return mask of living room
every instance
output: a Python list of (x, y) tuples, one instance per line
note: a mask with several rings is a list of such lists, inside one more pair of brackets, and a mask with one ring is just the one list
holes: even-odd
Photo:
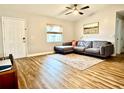
[[(123, 54), (123, 49), (124, 47), (123, 40), (124, 11), (123, 13), (124, 8), (124, 4), (0, 4), (0, 14), (1, 18), (0, 25), (1, 30), (0, 31), (0, 57), (4, 57), (12, 54), (15, 60), (15, 64), (17, 71), (17, 75), (16, 77), (19, 89), (78, 89), (76, 88), (85, 89), (110, 89), (112, 88), (117, 89), (124, 88), (124, 83), (123, 79), (124, 73), (123, 65), (124, 67), (123, 59), (124, 55)], [(81, 53), (75, 53), (76, 47), (80, 46), (79, 42), (80, 41), (86, 41), (83, 45), (87, 47), (84, 50), (80, 47), (83, 52), (89, 48), (93, 48), (95, 41), (98, 41), (96, 45), (98, 45), (99, 49), (104, 46), (107, 46), (107, 48), (103, 48), (103, 50), (99, 50), (98, 53), (103, 55), (92, 55), (92, 53), (88, 54)], [(61, 47), (60, 50), (62, 52), (67, 50), (64, 46), (69, 46), (73, 50), (69, 50), (69, 53), (63, 54), (54, 48), (58, 46)], [(90, 47), (85, 43), (88, 41), (92, 41)], [(73, 11), (78, 8), (78, 14), (74, 14)], [(2, 86), (3, 81), (0, 85), (0, 88), (4, 88)], [(16, 29), (21, 28), (21, 30), (16, 31)], [(66, 42), (72, 42), (68, 45)], [(0, 72), (0, 73), (4, 73), (6, 71)], [(13, 31), (12, 35), (10, 31)], [(23, 33), (22, 29), (25, 31)]]
[[(62, 25), (63, 29), (64, 29), (63, 32), (64, 39), (63, 37), (63, 42), (68, 42), (74, 40), (79, 40), (83, 38), (84, 39), (89, 39), (94, 40), (92, 39), (104, 40), (112, 42), (114, 44), (115, 44), (116, 20), (116, 12), (122, 11), (124, 5), (91, 5), (91, 7), (95, 8), (95, 6), (99, 9), (99, 11), (97, 10), (93, 10), (96, 12), (93, 12), (89, 13), (90, 9), (89, 11), (83, 10), (87, 12), (87, 17), (84, 13), (83, 17), (79, 15), (77, 16), (69, 15), (69, 17), (73, 17), (73, 19), (68, 19), (68, 15), (66, 19), (61, 19), (50, 17), (40, 15), (36, 14), (32, 14), (28, 12), (26, 13), (23, 12), (24, 9), (23, 8), (27, 7), (27, 11), (28, 10), (32, 7), (39, 8), (39, 6), (40, 6), (42, 10), (42, 6), (42, 5), (22, 5), (1, 5), (1, 10), (0, 15), (2, 16), (4, 15), (8, 17), (22, 18), (25, 19), (28, 24), (26, 24), (27, 31), (28, 34), (27, 37), (28, 42), (27, 47), (28, 47), (27, 50), (28, 51), (27, 56), (33, 55), (45, 52), (53, 52), (53, 48), (56, 44), (57, 45), (62, 43), (50, 43), (46, 42), (46, 38), (47, 40), (45, 29), (47, 24), (51, 24)], [(83, 25), (90, 23), (94, 23), (95, 22), (99, 22), (99, 34), (89, 34), (83, 35)], [(66, 5), (63, 6), (59, 4), (54, 7), (53, 6), (55, 5), (51, 5), (51, 7), (55, 8), (58, 6), (62, 6), (63, 9), (64, 7), (65, 9)], [(1, 40), (1, 48), (0, 55), (3, 55), (2, 42), (2, 38)], [(69, 21), (72, 20), (76, 20), (74, 19), (79, 19), (76, 21)], [(80, 20), (79, 17), (82, 17)], [(43, 5), (43, 7), (45, 7), (45, 5)], [(102, 10), (101, 12), (100, 10), (101, 8)], [(19, 7), (20, 9), (20, 10), (18, 9)], [(64, 17), (66, 17), (65, 14)], [(17, 9), (15, 8), (18, 7)], [(46, 6), (47, 7), (47, 4)], [(28, 8), (29, 6), (29, 9)], [(67, 19), (69, 20), (66, 20)], [(47, 47), (48, 46), (50, 47)]]

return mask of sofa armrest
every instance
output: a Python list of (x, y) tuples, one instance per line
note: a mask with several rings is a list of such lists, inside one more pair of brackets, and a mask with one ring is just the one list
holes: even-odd
[(113, 54), (114, 52), (114, 45), (113, 44), (110, 44), (100, 47), (100, 54), (105, 56), (109, 56)]
[(70, 46), (68, 45), (72, 46), (72, 42), (65, 42), (61, 45), (66, 46)]

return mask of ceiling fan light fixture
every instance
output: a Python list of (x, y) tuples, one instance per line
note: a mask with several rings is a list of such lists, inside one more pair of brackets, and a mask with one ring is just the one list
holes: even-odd
[(83, 15), (84, 13), (80, 11), (91, 7), (88, 6), (85, 6), (81, 8), (78, 8), (78, 4), (73, 4), (73, 7), (65, 7), (71, 11), (67, 13), (64, 15), (68, 15), (72, 13), (72, 14), (76, 15), (80, 14), (78, 15)]
[(76, 15), (78, 14), (78, 11), (76, 10), (74, 10), (73, 14)]

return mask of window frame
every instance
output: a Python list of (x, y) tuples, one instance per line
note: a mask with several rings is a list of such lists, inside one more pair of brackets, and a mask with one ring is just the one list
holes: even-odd
[[(63, 27), (61, 25), (53, 24), (47, 24), (46, 27), (46, 42), (49, 43), (62, 43), (63, 41), (63, 36), (64, 38), (63, 31)], [(60, 34), (61, 36), (61, 41), (51, 41), (53, 42), (48, 41), (48, 36), (47, 35), (50, 34)], [(60, 28), (60, 32), (50, 31), (47, 30), (47, 26), (59, 26)]]

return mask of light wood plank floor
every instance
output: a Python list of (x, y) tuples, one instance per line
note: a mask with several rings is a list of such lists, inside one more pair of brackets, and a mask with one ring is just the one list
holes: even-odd
[(124, 88), (124, 55), (121, 55), (117, 57), (113, 57), (108, 59), (103, 62), (100, 63), (85, 70), (81, 71), (73, 68), (68, 65), (65, 64), (54, 59), (51, 59), (46, 56), (40, 56), (27, 58), (19, 59), (16, 60), (17, 69), (18, 69), (19, 88), (29, 88), (34, 89), (39, 88), (48, 89), (46, 88), (59, 89), (67, 89), (67, 88), (71, 89), (94, 88), (92, 89), (100, 88), (104, 89), (113, 88)]

